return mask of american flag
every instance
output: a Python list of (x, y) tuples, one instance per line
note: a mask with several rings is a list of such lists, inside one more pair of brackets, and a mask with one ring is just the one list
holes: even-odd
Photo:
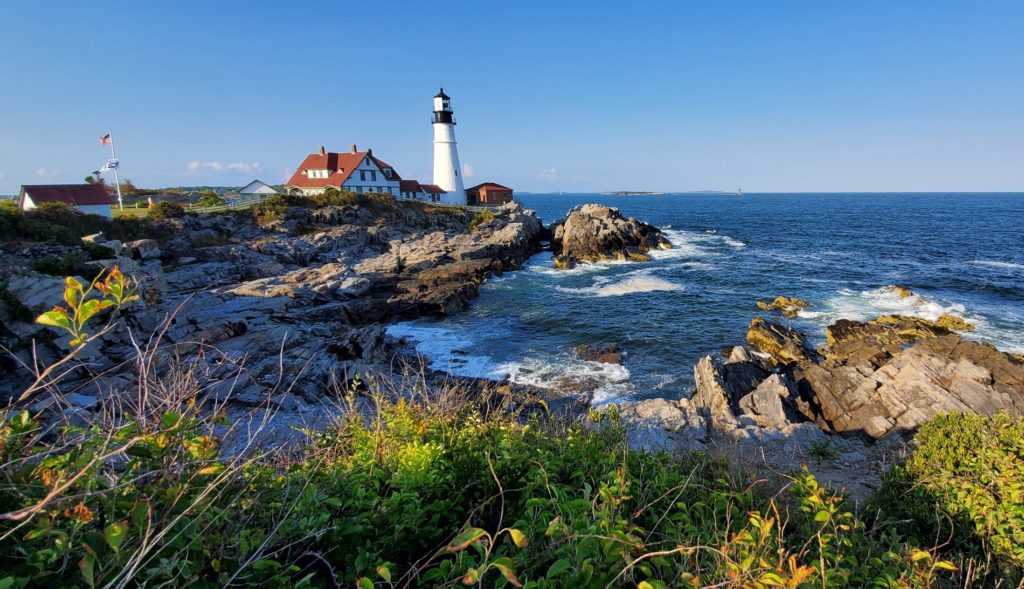
[(112, 139), (111, 138), (111, 134), (109, 133), (100, 138), (100, 145), (104, 145), (111, 144)]

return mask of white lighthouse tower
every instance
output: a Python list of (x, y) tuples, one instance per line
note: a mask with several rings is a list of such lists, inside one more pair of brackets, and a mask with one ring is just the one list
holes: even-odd
[(442, 202), (465, 205), (467, 198), (461, 174), (454, 129), (456, 123), (450, 105), (450, 98), (442, 90), (434, 98), (433, 126), (434, 134), (434, 170), (433, 183), (447, 192), (442, 196)]

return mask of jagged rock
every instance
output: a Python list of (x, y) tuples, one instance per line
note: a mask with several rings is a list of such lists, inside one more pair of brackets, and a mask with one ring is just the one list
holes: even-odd
[(963, 331), (975, 331), (975, 326), (964, 319), (947, 313), (944, 313), (935, 321), (936, 325), (950, 330)]
[(789, 408), (794, 404), (798, 394), (795, 386), (789, 378), (784, 375), (772, 374), (758, 385), (756, 389), (739, 400), (738, 404), (744, 415), (751, 417), (757, 424), (763, 427), (783, 428), (789, 425), (794, 419), (792, 412)]
[(897, 344), (912, 335), (907, 323), (887, 321), (877, 325), (888, 326), (892, 333), (877, 332), (867, 328), (859, 330), (865, 340), (851, 339), (850, 332), (845, 332), (846, 338), (830, 348), (828, 358), (818, 363), (806, 363), (797, 370), (796, 376), (812, 394), (814, 403), (829, 426), (838, 432), (862, 432), (876, 439), (895, 431), (911, 431), (939, 413), (966, 412), (989, 415), (1002, 410), (1014, 416), (1024, 415), (1024, 368), (1009, 356), (986, 344), (964, 340), (954, 334), (942, 334), (931, 327), (924, 327), (921, 340), (906, 349)]
[(795, 297), (781, 296), (781, 295), (770, 301), (759, 300), (756, 303), (757, 308), (768, 311), (775, 310), (779, 310), (785, 317), (795, 317), (800, 310), (808, 306), (807, 301)]
[(658, 229), (650, 225), (622, 215), (618, 209), (595, 204), (585, 204), (572, 209), (565, 220), (555, 223), (552, 227), (552, 244), (555, 255), (553, 261), (556, 268), (566, 269), (574, 267), (579, 262), (598, 261), (607, 259), (645, 261), (651, 259), (647, 253), (651, 250), (671, 248), (671, 244)]
[(158, 242), (153, 239), (143, 239), (135, 241), (129, 242), (125, 244), (134, 259), (143, 260), (155, 259), (160, 257), (161, 251)]
[(770, 374), (760, 361), (751, 357), (747, 351), (740, 346), (741, 351), (734, 350), (728, 362), (717, 355), (704, 356), (694, 367), (695, 392), (689, 401), (694, 410), (704, 410), (711, 418), (714, 423), (730, 423), (736, 421), (739, 400), (753, 390)]
[(648, 451), (685, 451), (702, 450), (707, 437), (706, 421), (699, 415), (685, 411), (677, 404), (662, 398), (655, 398), (633, 403), (624, 403), (617, 405), (616, 409), (625, 425), (629, 442), (632, 447)]
[(604, 363), (617, 364), (621, 364), (623, 355), (617, 343), (606, 343), (601, 345), (579, 344), (575, 349), (577, 356), (580, 360)]
[(882, 288), (883, 291), (892, 292), (896, 294), (901, 298), (908, 298), (916, 295), (910, 288), (900, 285), (890, 285)]
[(811, 358), (812, 354), (808, 349), (802, 336), (792, 328), (757, 317), (751, 321), (747, 335), (747, 342), (770, 357), (773, 364), (784, 365), (805, 361)]

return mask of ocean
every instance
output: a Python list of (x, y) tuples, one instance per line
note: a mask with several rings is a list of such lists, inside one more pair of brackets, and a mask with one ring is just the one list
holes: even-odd
[[(598, 263), (564, 271), (554, 270), (548, 251), (532, 257), (522, 269), (489, 279), (467, 311), (442, 320), (425, 319), (391, 325), (389, 334), (408, 337), (434, 366), (462, 376), (510, 377), (514, 382), (578, 391), (592, 391), (594, 404), (655, 397), (680, 398), (693, 391), (692, 367), (702, 356), (742, 342), (751, 317), (766, 314), (755, 307), (756, 300), (783, 295), (800, 297), (811, 304), (795, 318), (782, 320), (807, 334), (814, 345), (824, 343), (824, 328), (839, 318), (862, 320), (893, 312), (933, 319), (944, 313), (961, 316), (977, 328), (964, 336), (992, 344), (1004, 351), (1024, 353), (1024, 194), (907, 193), (807, 194), (678, 194), (623, 196), (588, 194), (523, 194), (516, 197), (549, 225), (578, 204), (594, 202), (618, 207), (624, 214), (661, 227), (675, 248), (655, 253), (650, 263)], [(626, 354), (621, 366), (577, 360), (573, 348), (580, 343), (616, 342)], [(909, 287), (916, 295), (904, 299), (884, 287), (895, 284)]]

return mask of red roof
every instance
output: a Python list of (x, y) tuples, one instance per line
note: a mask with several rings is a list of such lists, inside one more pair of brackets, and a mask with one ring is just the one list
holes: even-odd
[[(341, 187), (367, 156), (381, 169), (391, 168), (391, 177), (384, 180), (400, 180), (400, 176), (390, 165), (375, 157), (374, 157), (369, 150), (346, 153), (336, 153), (332, 152), (311, 154), (306, 157), (292, 176), (285, 185), (306, 188), (322, 188), (330, 186)], [(326, 178), (310, 178), (302, 172), (309, 169), (320, 170), (326, 169), (329, 173)]]
[(400, 180), (400, 192), (421, 192), (421, 186), (419, 182), (415, 180)]
[(490, 190), (505, 190), (512, 191), (513, 189), (496, 183), (490, 182), (486, 182), (466, 189), (466, 192), (477, 191), (483, 188)]
[(20, 206), (24, 208), (25, 195), (27, 194), (35, 205), (47, 202), (57, 202), (66, 203), (73, 206), (102, 205), (113, 205), (116, 201), (109, 193), (104, 185), (98, 184), (59, 184), (55, 185), (23, 185), (21, 191)]
[(422, 189), (428, 193), (443, 194), (447, 192), (439, 187), (439, 186), (431, 184), (421, 184)]

